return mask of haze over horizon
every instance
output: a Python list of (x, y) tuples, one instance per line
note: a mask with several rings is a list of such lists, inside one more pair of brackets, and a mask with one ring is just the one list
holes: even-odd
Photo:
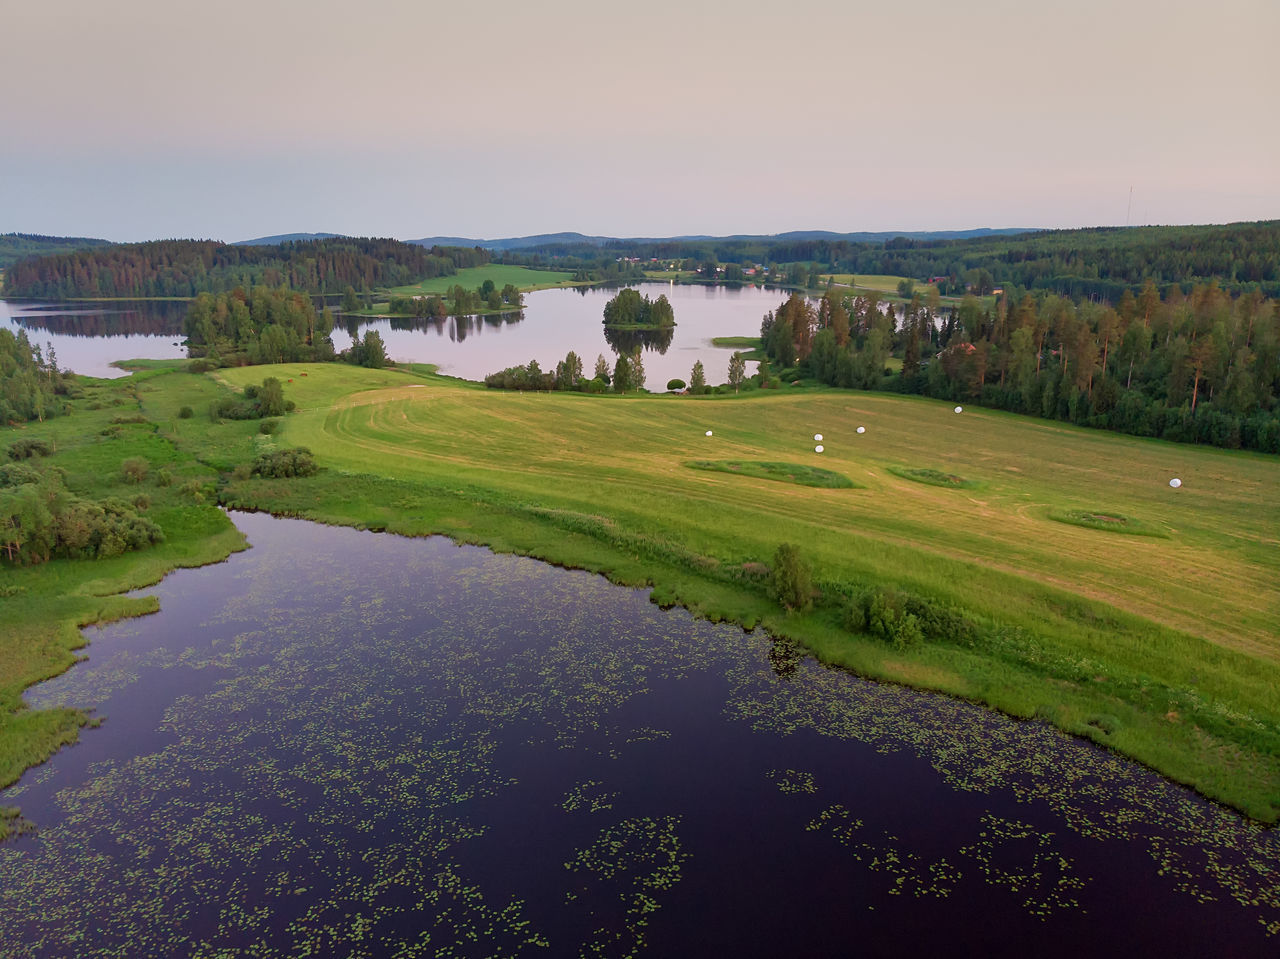
[(908, 0), (889, 11), (865, 2), (803, 0), (784, 9), (754, 0), (730, 8), (662, 0), (634, 9), (601, 8), (584, 0), (446, 8), (376, 0), (361, 4), (227, 1), (201, 12), (156, 0), (125, 0), (101, 6), (55, 0), (41, 5), (5, 3), (8, 73), (28, 80), (7, 99), (0, 151), (0, 231), (101, 237), (121, 241), (181, 236), (235, 240), (293, 232), (497, 238), (566, 231), (615, 236), (772, 234), (794, 230), (900, 231), (1228, 222), (1280, 218), (1280, 128), (1269, 121), (1280, 69), (1268, 46), (1280, 29), (1280, 5), (1271, 0), (1223, 0), (1209, 9), (1190, 0), (1082, 0), (1068, 9), (986, 0), (960, 7), (937, 0)]

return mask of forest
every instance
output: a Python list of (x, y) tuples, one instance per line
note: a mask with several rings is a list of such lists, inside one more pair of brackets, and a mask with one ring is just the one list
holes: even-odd
[(921, 282), (935, 281), (943, 295), (984, 294), (1001, 285), (1048, 291), (1069, 297), (1118, 300), (1125, 289), (1136, 295), (1148, 279), (1163, 293), (1173, 284), (1192, 285), (1217, 280), (1223, 289), (1233, 293), (1256, 291), (1270, 297), (1280, 296), (1280, 220), (1208, 226), (1170, 226), (1060, 230), (954, 239), (917, 239), (901, 237), (871, 244), (838, 239), (751, 239), (717, 238), (659, 241), (618, 241), (599, 246), (581, 243), (505, 254), (507, 261), (571, 269), (594, 279), (596, 272), (624, 275), (636, 265), (627, 261), (678, 261), (687, 269), (757, 265), (769, 268), (769, 278), (794, 286), (815, 287), (822, 272), (906, 276)]
[(70, 389), (75, 389), (68, 373), (58, 370), (56, 354), (50, 345), (47, 354), (30, 342), (25, 331), (20, 331), (15, 335), (11, 330), (0, 328), (0, 425), (30, 421), (42, 421), (60, 412)]
[[(247, 292), (242, 287), (223, 294), (200, 293), (190, 304), (185, 323), (188, 355), (194, 359), (190, 369), (197, 372), (218, 367), (317, 361), (343, 360), (370, 368), (381, 368), (388, 362), (383, 341), (376, 330), (366, 330), (362, 338), (355, 336), (357, 327), (352, 330), (353, 343), (350, 349), (336, 354), (330, 335), (334, 327), (334, 318), (327, 307), (317, 312), (310, 296), (294, 290), (258, 286)], [(268, 414), (249, 406), (238, 413), (232, 408), (217, 411), (220, 417), (245, 419)]]
[[(772, 362), (832, 386), (917, 393), (1142, 436), (1280, 453), (1280, 311), (1257, 291), (1233, 297), (1215, 281), (1194, 286), (1187, 294), (1175, 283), (1163, 295), (1149, 279), (1136, 296), (1126, 290), (1112, 304), (1031, 291), (997, 297), (989, 309), (976, 297), (966, 296), (955, 310), (942, 310), (936, 286), (897, 309), (871, 294), (830, 291), (816, 304), (796, 294), (763, 318), (761, 330), (764, 350)], [(893, 372), (885, 365), (891, 355), (901, 356), (901, 371)]]
[(7, 295), (47, 299), (104, 298), (193, 297), (201, 293), (220, 293), (243, 287), (283, 285), (312, 294), (339, 294), (348, 286), (367, 292), (377, 286), (395, 286), (455, 273), (458, 269), (484, 265), (491, 259), (486, 249), (423, 247), (390, 239), (331, 238), (266, 246), (242, 246), (204, 240), (165, 240), (90, 249), (20, 260), (9, 269), (5, 286)]
[(6, 270), (19, 260), (29, 257), (58, 254), (89, 248), (110, 246), (111, 242), (107, 240), (79, 237), (59, 237), (18, 233), (0, 234), (0, 270)]

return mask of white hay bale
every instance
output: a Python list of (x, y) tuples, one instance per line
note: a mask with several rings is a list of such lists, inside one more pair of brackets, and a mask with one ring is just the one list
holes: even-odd
[(823, 445), (819, 444), (820, 445), (816, 445), (814, 449), (816, 453), (823, 453), (824, 449)]
[(1169, 486), (1175, 489), (1180, 488), (1182, 482), (1180, 478), (1175, 477), (1169, 480)]

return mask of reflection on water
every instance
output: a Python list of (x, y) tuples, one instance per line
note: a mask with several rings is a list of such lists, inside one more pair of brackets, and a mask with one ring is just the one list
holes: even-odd
[(614, 353), (646, 349), (645, 366), (650, 389), (658, 389), (672, 378), (688, 380), (694, 363), (702, 360), (709, 383), (724, 382), (732, 351), (711, 346), (712, 337), (758, 335), (763, 315), (787, 298), (783, 292), (756, 288), (661, 284), (645, 284), (651, 296), (653, 286), (661, 286), (676, 311), (676, 329), (661, 331), (606, 330), (602, 324), (604, 306), (617, 292), (616, 288), (572, 288), (526, 293), (523, 313), (503, 317), (455, 318), (437, 321), (367, 320), (334, 332), (335, 347), (343, 349), (366, 328), (378, 329), (393, 360), (436, 363), (448, 375), (481, 381), (488, 374), (537, 359), (542, 369), (552, 369), (572, 349), (591, 370), (597, 355), (605, 356), (611, 368)]
[(255, 548), (216, 566), (173, 574), (158, 587), (162, 613), (93, 631), (88, 662), (30, 692), (33, 705), (95, 705), (108, 720), (0, 798), (21, 805), (40, 831), (0, 848), (0, 956), (119, 955), (691, 955), (778, 956), (936, 954), (1075, 956), (1083, 954), (1272, 955), (1280, 926), (1280, 843), (1274, 835), (1090, 744), (943, 697), (871, 683), (820, 666), (766, 637), (654, 607), (643, 592), (611, 586), (598, 577), (469, 547), (236, 514)]
[[(708, 383), (725, 381), (731, 351), (710, 346), (712, 337), (758, 335), (762, 316), (785, 299), (784, 293), (752, 287), (718, 287), (659, 284), (673, 305), (678, 325), (672, 331), (605, 331), (602, 322), (604, 304), (617, 292), (607, 288), (574, 288), (527, 293), (523, 312), (480, 317), (366, 319), (339, 315), (332, 339), (338, 351), (346, 348), (367, 329), (377, 329), (394, 361), (435, 363), (444, 373), (478, 381), (490, 373), (537, 359), (542, 369), (553, 369), (572, 349), (590, 371), (598, 354), (611, 360), (614, 353), (643, 347), (649, 388), (658, 389), (670, 379), (688, 379), (695, 361), (703, 362)], [(173, 301), (129, 301), (56, 303), (0, 302), (0, 325), (26, 330), (34, 343), (53, 342), (60, 366), (94, 376), (121, 376), (109, 363), (131, 358), (178, 358), (186, 355), (182, 342), (186, 303)]]
[(604, 334), (606, 341), (615, 354), (630, 355), (640, 350), (654, 351), (664, 356), (674, 340), (675, 328), (655, 329), (628, 329), (613, 327), (604, 327)]
[(183, 325), (187, 303), (171, 301), (54, 302), (0, 301), (0, 327), (14, 332), (25, 331), (30, 341), (45, 351), (52, 344), (60, 368), (98, 377), (116, 377), (126, 374), (110, 365), (113, 361), (140, 358), (177, 358), (185, 356)]

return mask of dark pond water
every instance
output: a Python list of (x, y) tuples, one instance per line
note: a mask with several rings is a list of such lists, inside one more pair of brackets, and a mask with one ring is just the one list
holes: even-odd
[(174, 573), (159, 586), (160, 614), (92, 631), (88, 662), (30, 692), (31, 703), (92, 705), (107, 721), (0, 798), (20, 805), (39, 832), (0, 847), (0, 956), (694, 956), (1075, 955), (1275, 956), (1280, 926), (1280, 846), (1277, 836), (1084, 742), (945, 698), (867, 682), (798, 658), (763, 636), (654, 607), (644, 591), (615, 588), (600, 578), (475, 548), (236, 514), (254, 548), (215, 567)]
[[(398, 361), (435, 363), (447, 374), (476, 381), (493, 372), (536, 359), (544, 370), (553, 370), (571, 349), (580, 354), (589, 375), (599, 354), (604, 355), (612, 368), (616, 347), (629, 351), (637, 335), (607, 338), (602, 323), (603, 307), (617, 289), (561, 289), (526, 294), (526, 308), (519, 314), (483, 317), (452, 317), (437, 321), (407, 319), (359, 321), (347, 328), (340, 321), (331, 338), (339, 351), (351, 346), (351, 330), (376, 329), (387, 344), (389, 356)], [(95, 377), (124, 375), (109, 363), (124, 359), (181, 357), (186, 303), (155, 301), (40, 303), (0, 300), (0, 325), (16, 331), (24, 328), (35, 345), (54, 344), (60, 366)], [(673, 377), (687, 381), (695, 360), (703, 361), (709, 383), (725, 382), (731, 350), (713, 347), (709, 340), (719, 336), (757, 336), (764, 313), (777, 307), (785, 298), (785, 293), (751, 288), (659, 284), (643, 284), (642, 291), (652, 298), (665, 293), (674, 305), (678, 326), (665, 336), (650, 333), (642, 344), (647, 388), (660, 392)]]
[(140, 358), (163, 359), (185, 357), (183, 325), (187, 307), (185, 302), (155, 301), (66, 302), (61, 303), (0, 300), (0, 327), (14, 332), (25, 331), (30, 341), (44, 351), (52, 343), (59, 367), (94, 377), (112, 378), (128, 374), (110, 365), (113, 361)]

